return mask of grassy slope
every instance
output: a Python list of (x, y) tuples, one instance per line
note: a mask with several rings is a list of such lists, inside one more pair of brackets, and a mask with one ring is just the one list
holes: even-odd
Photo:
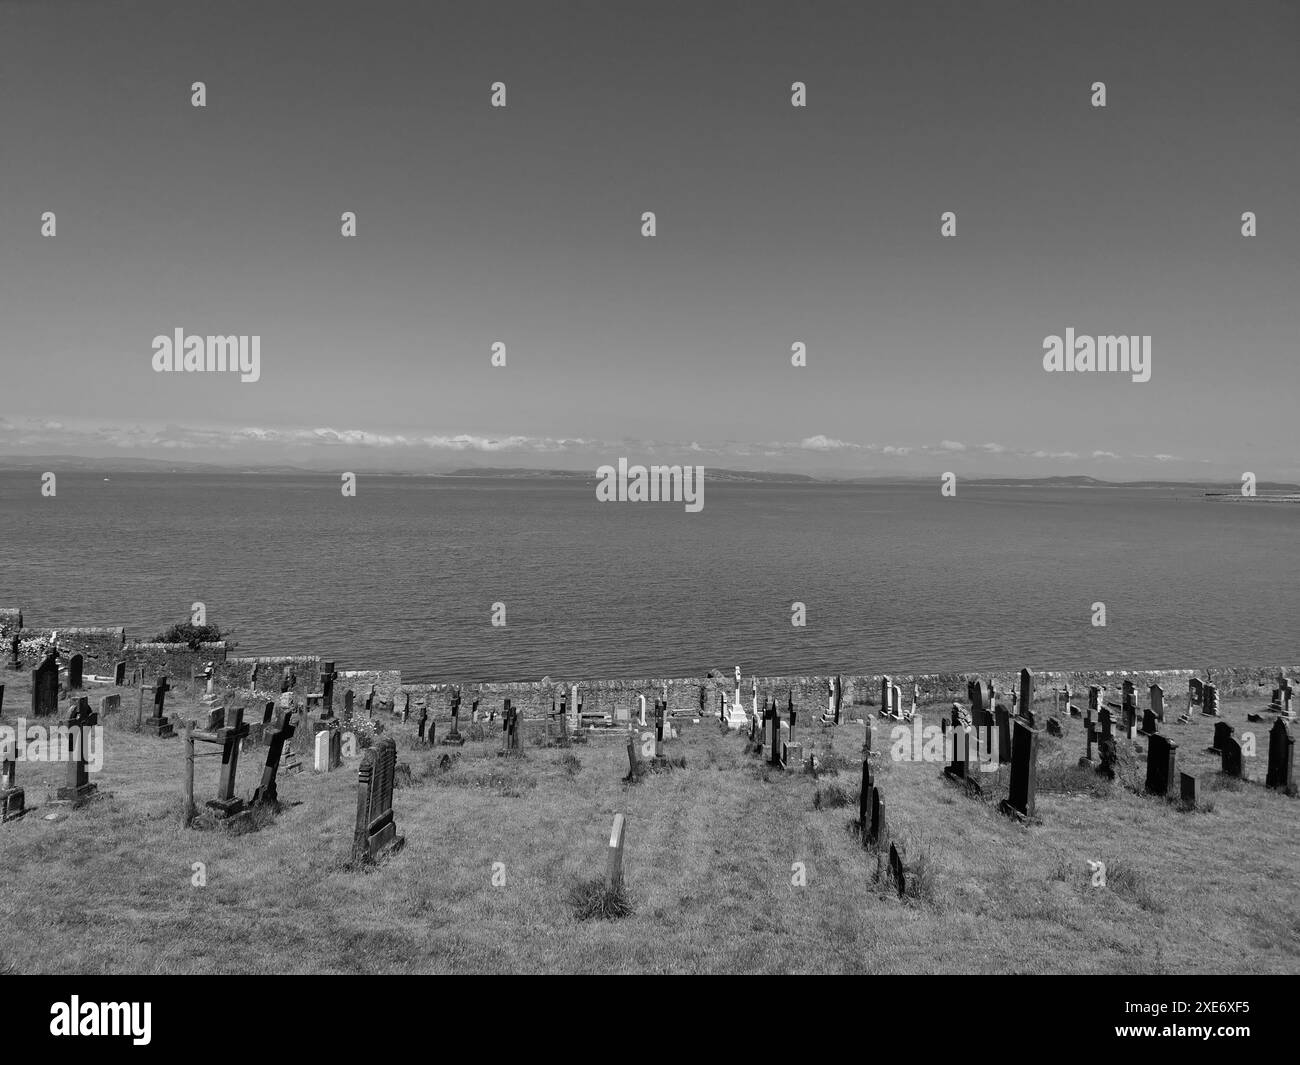
[[(1300, 971), (1300, 803), (1263, 789), (1267, 729), (1244, 720), (1258, 702), (1228, 704), (1226, 720), (1258, 735), (1260, 749), (1240, 790), (1207, 789), (1213, 812), (1186, 813), (1115, 784), (1108, 797), (1045, 790), (1082, 751), (1081, 725), (1069, 721), (1063, 741), (1042, 737), (1038, 825), (1023, 827), (996, 813), (1004, 775), (985, 776), (987, 802), (964, 797), (930, 763), (883, 764), (878, 772), (891, 828), (906, 841), (909, 865), (929, 861), (925, 898), (900, 901), (873, 880), (877, 862), (853, 837), (862, 726), (798, 729), (822, 758), (837, 752), (850, 764), (839, 776), (786, 775), (763, 769), (739, 737), (720, 735), (713, 723), (689, 726), (671, 746), (688, 767), (625, 786), (626, 749), (609, 740), (572, 748), (581, 766), (571, 773), (561, 750), (532, 748), (510, 765), (488, 743), (467, 745), (450, 772), (432, 765), (442, 753), (410, 747), (411, 726), (390, 725), (418, 783), (395, 793), (396, 818), (407, 847), (385, 866), (366, 874), (345, 871), (355, 804), (355, 758), (333, 775), (312, 774), (310, 751), (299, 737), (306, 772), (280, 781), (285, 810), (259, 832), (239, 836), (182, 829), (179, 818), (183, 743), (133, 734), (135, 693), (125, 692), (126, 712), (108, 725), (105, 767), (96, 782), (111, 796), (53, 822), (44, 819), (63, 767), (19, 763), (19, 780), (36, 812), (0, 828), (0, 972), (353, 972), (506, 971), (1115, 972)], [(565, 900), (572, 882), (602, 873), (610, 823), (618, 811), (628, 812), (625, 878), (636, 913), (622, 922), (576, 922)], [(1213, 724), (1202, 719), (1165, 728), (1180, 744), (1178, 765), (1214, 782), (1218, 758), (1203, 753)], [(29, 700), (26, 678), (6, 673), (5, 721), (11, 724)], [(249, 794), (259, 778), (265, 748), (252, 746), (240, 759), (240, 791)], [(219, 760), (199, 760), (196, 791), (200, 802), (214, 792)], [(852, 805), (814, 810), (814, 794), (839, 784)], [(1088, 859), (1106, 861), (1111, 887), (1091, 888)], [(168, 710), (194, 713), (191, 693), (180, 691)], [(193, 862), (206, 863), (207, 887), (190, 886)], [(806, 863), (807, 887), (790, 884), (795, 861)], [(495, 862), (505, 863), (505, 886), (490, 886)]]

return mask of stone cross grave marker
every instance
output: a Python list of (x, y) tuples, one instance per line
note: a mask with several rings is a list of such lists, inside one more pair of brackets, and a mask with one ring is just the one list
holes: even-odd
[(395, 853), (404, 843), (404, 837), (397, 835), (392, 803), (397, 754), (395, 741), (390, 737), (381, 739), (364, 753), (358, 773), (356, 820), (352, 851), (353, 865), (371, 864), (388, 854)]
[(249, 734), (249, 726), (243, 722), (243, 708), (233, 708), (224, 726), (212, 732), (216, 741), (222, 745), (222, 761), (216, 799), (206, 801), (206, 805), (217, 817), (228, 818), (240, 813), (246, 808), (243, 800), (235, 796), (237, 766), (243, 739)]
[(171, 689), (166, 676), (158, 677), (154, 687), (153, 714), (145, 723), (147, 728), (159, 738), (167, 738), (175, 735), (174, 728), (163, 713), (166, 695)]
[(66, 723), (70, 747), (68, 754), (66, 784), (57, 790), (57, 799), (71, 803), (74, 808), (82, 805), (94, 797), (97, 786), (89, 782), (87, 766), (87, 741), (89, 737), (89, 730), (98, 724), (98, 715), (91, 711), (88, 698), (80, 696)]
[(296, 730), (292, 720), (294, 710), (285, 711), (276, 719), (274, 728), (267, 734), (268, 742), (268, 751), (260, 784), (253, 794), (253, 804), (271, 804), (277, 801), (276, 777), (285, 743), (294, 735)]

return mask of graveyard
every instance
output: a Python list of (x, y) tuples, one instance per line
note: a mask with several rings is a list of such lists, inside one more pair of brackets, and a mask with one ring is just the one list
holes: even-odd
[[(82, 793), (63, 764), (20, 761), (14, 769), (26, 811), (1, 825), (0, 972), (15, 973), (841, 972), (846, 973), (1293, 973), (1300, 970), (1297, 806), (1293, 787), (1269, 786), (1270, 746), (1289, 734), (1255, 693), (1218, 696), (1213, 717), (1170, 693), (1160, 722), (1107, 708), (1120, 691), (1076, 692), (1077, 717), (1056, 693), (1028, 688), (1034, 741), (1027, 817), (1011, 763), (893, 758), (890, 739), (945, 722), (960, 731), (970, 713), (951, 699), (923, 696), (905, 723), (894, 685), (860, 702), (837, 684), (824, 714), (773, 701), (724, 696), (704, 714), (632, 706), (589, 728), (583, 713), (521, 715), (504, 705), (437, 707), (431, 693), (398, 707), (349, 695), (260, 697), (195, 676), (169, 678), (160, 715), (150, 707), (157, 686), (74, 679), (62, 672), (58, 717), (92, 713), (103, 730), (103, 765)], [(578, 886), (611, 875), (611, 829), (622, 814), (619, 872), (630, 912), (618, 919), (580, 919), (572, 900)], [(37, 669), (3, 671), (2, 723), (29, 717)], [(971, 687), (975, 724), (1005, 697)], [(1173, 777), (1149, 794), (1152, 766), (1169, 770), (1167, 742), (1175, 743)], [(864, 747), (871, 723), (871, 801), (862, 803)], [(1245, 740), (1239, 771), (1219, 748)], [(1180, 776), (1196, 778), (1195, 802), (1181, 801)]]

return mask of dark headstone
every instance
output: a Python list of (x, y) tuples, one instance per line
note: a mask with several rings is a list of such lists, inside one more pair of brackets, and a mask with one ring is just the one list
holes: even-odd
[(206, 805), (216, 817), (227, 818), (240, 813), (245, 809), (244, 801), (235, 795), (237, 766), (243, 740), (249, 733), (249, 726), (243, 722), (243, 708), (233, 708), (223, 727), (214, 731), (222, 747), (222, 761), (216, 799), (207, 801)]
[(338, 676), (334, 661), (327, 661), (323, 663), (321, 674), (322, 692), (322, 702), (323, 708), (322, 719), (328, 719), (333, 717), (333, 702), (334, 686)]
[(114, 685), (120, 687), (125, 686), (126, 682), (126, 662), (122, 661), (115, 664), (114, 679)]
[(58, 712), (59, 683), (57, 661), (54, 655), (50, 654), (45, 657), (37, 668), (31, 672), (32, 696), (32, 716), (37, 717), (46, 716)]
[(879, 787), (872, 786), (870, 795), (869, 822), (864, 840), (865, 844), (881, 847), (886, 842), (888, 835), (885, 814), (885, 805)]
[(1180, 797), (1183, 803), (1194, 806), (1198, 802), (1199, 794), (1199, 781), (1196, 776), (1184, 772), (1180, 774)]
[(83, 674), (84, 660), (82, 654), (78, 653), (72, 655), (69, 661), (68, 672), (68, 682), (67, 686), (69, 690), (80, 690), (83, 686)]
[(1266, 787), (1291, 791), (1294, 786), (1294, 741), (1283, 719), (1279, 717), (1274, 723), (1269, 734), (1269, 749)]
[(16, 819), (25, 815), (29, 811), (25, 806), (25, 794), (23, 789), (16, 784), (16, 761), (13, 741), (6, 741), (0, 752), (0, 823)]
[(945, 776), (958, 781), (965, 781), (968, 775), (967, 766), (967, 734), (963, 725), (959, 709), (955, 707), (951, 713), (950, 721), (946, 722), (945, 735), (945, 755), (951, 750), (952, 759), (943, 770)]
[(862, 766), (862, 774), (859, 807), (859, 827), (865, 844), (868, 827), (868, 818), (870, 810), (870, 798), (873, 785), (869, 761), (864, 759)]
[(158, 737), (163, 738), (174, 736), (174, 728), (163, 713), (166, 693), (172, 689), (165, 676), (160, 676), (155, 683), (152, 716), (144, 722), (145, 726)]
[(1221, 772), (1226, 776), (1238, 778), (1243, 776), (1242, 750), (1238, 741), (1230, 736), (1224, 742), (1224, 746), (1220, 749), (1221, 761)]
[(1013, 754), (1008, 798), (1002, 804), (1003, 812), (1025, 819), (1034, 817), (1035, 808), (1038, 732), (1022, 719), (1018, 719), (1014, 725)]
[(1215, 723), (1214, 734), (1212, 744), (1209, 750), (1214, 753), (1222, 754), (1227, 741), (1233, 737), (1234, 730), (1232, 726), (1225, 722), (1220, 721)]
[(1163, 723), (1164, 719), (1164, 691), (1161, 685), (1157, 683), (1153, 683), (1149, 688), (1149, 694), (1151, 710), (1157, 720)]
[(1168, 794), (1170, 788), (1176, 778), (1176, 756), (1177, 744), (1157, 733), (1149, 736), (1148, 747), (1148, 758), (1145, 788), (1147, 793), (1163, 797)]
[(997, 742), (998, 764), (1002, 765), (1011, 764), (1013, 756), (1013, 748), (1010, 710), (1004, 705), (1000, 704), (995, 708), (994, 716), (997, 732)]
[(1204, 693), (1204, 683), (1197, 678), (1189, 678), (1188, 689), (1189, 707), (1202, 705)]
[(1158, 722), (1154, 710), (1148, 708), (1143, 711), (1143, 718), (1142, 727), (1139, 731), (1141, 735), (1147, 736), (1151, 736), (1158, 733)]
[(252, 800), (254, 804), (269, 804), (277, 801), (276, 776), (285, 743), (293, 736), (296, 730), (292, 722), (293, 711), (289, 710), (282, 713), (269, 733), (264, 733), (268, 742), (268, 751), (260, 785), (255, 791)]
[(1024, 719), (1032, 724), (1034, 720), (1032, 705), (1034, 697), (1034, 678), (1032, 672), (1026, 668), (1022, 668), (1019, 675), (1019, 695), (1016, 705), (1017, 715)]
[(906, 890), (905, 873), (903, 863), (895, 845), (890, 843), (889, 862), (890, 874), (895, 884), (899, 897), (903, 898)]

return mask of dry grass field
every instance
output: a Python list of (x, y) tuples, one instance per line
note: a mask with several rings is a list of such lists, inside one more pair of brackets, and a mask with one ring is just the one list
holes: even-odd
[[(940, 764), (890, 762), (886, 731), (877, 731), (878, 771), (891, 833), (903, 846), (912, 886), (902, 900), (878, 874), (878, 859), (855, 836), (863, 725), (798, 727), (798, 736), (826, 767), (818, 776), (773, 770), (714, 722), (686, 723), (669, 751), (686, 764), (627, 784), (623, 742), (605, 737), (564, 749), (528, 745), (519, 759), (498, 756), (497, 734), (459, 749), (417, 747), (412, 723), (386, 722), (413, 781), (394, 792), (396, 821), (406, 847), (365, 873), (346, 869), (355, 807), (356, 756), (333, 774), (316, 774), (302, 733), (295, 741), (305, 772), (280, 778), (281, 811), (245, 834), (185, 829), (181, 816), (183, 742), (135, 733), (135, 692), (123, 691), (123, 711), (108, 722), (99, 800), (74, 812), (52, 803), (64, 766), (18, 763), (18, 779), (34, 812), (0, 828), (0, 971), (15, 973), (849, 972), (1110, 973), (1300, 972), (1300, 801), (1263, 788), (1268, 726), (1245, 721), (1256, 702), (1227, 701), (1225, 720), (1258, 738), (1245, 783), (1220, 779), (1217, 756), (1203, 752), (1214, 731), (1210, 718), (1163, 729), (1179, 743), (1178, 766), (1203, 778), (1201, 811), (1140, 794), (1144, 757), (1126, 758), (1113, 784), (1072, 768), (1084, 746), (1081, 721), (1065, 721), (1063, 738), (1041, 735), (1037, 824), (1022, 825), (997, 813), (1007, 773), (982, 774), (983, 797), (970, 797), (942, 778)], [(578, 920), (568, 898), (575, 883), (602, 874), (611, 820), (627, 814), (625, 878), (633, 913), (621, 920)], [(28, 675), (8, 673), (3, 719), (9, 725), (28, 710)], [(247, 798), (258, 781), (266, 747), (250, 745), (240, 759), (238, 791)], [(200, 758), (195, 783), (199, 802), (214, 795), (219, 759)], [(181, 684), (168, 700), (168, 713), (197, 717), (195, 694)], [(1105, 862), (1107, 886), (1094, 887), (1092, 861)], [(195, 886), (195, 863), (202, 863), (207, 885)], [(927, 724), (943, 710), (922, 707)], [(115, 689), (92, 687), (91, 701)]]

